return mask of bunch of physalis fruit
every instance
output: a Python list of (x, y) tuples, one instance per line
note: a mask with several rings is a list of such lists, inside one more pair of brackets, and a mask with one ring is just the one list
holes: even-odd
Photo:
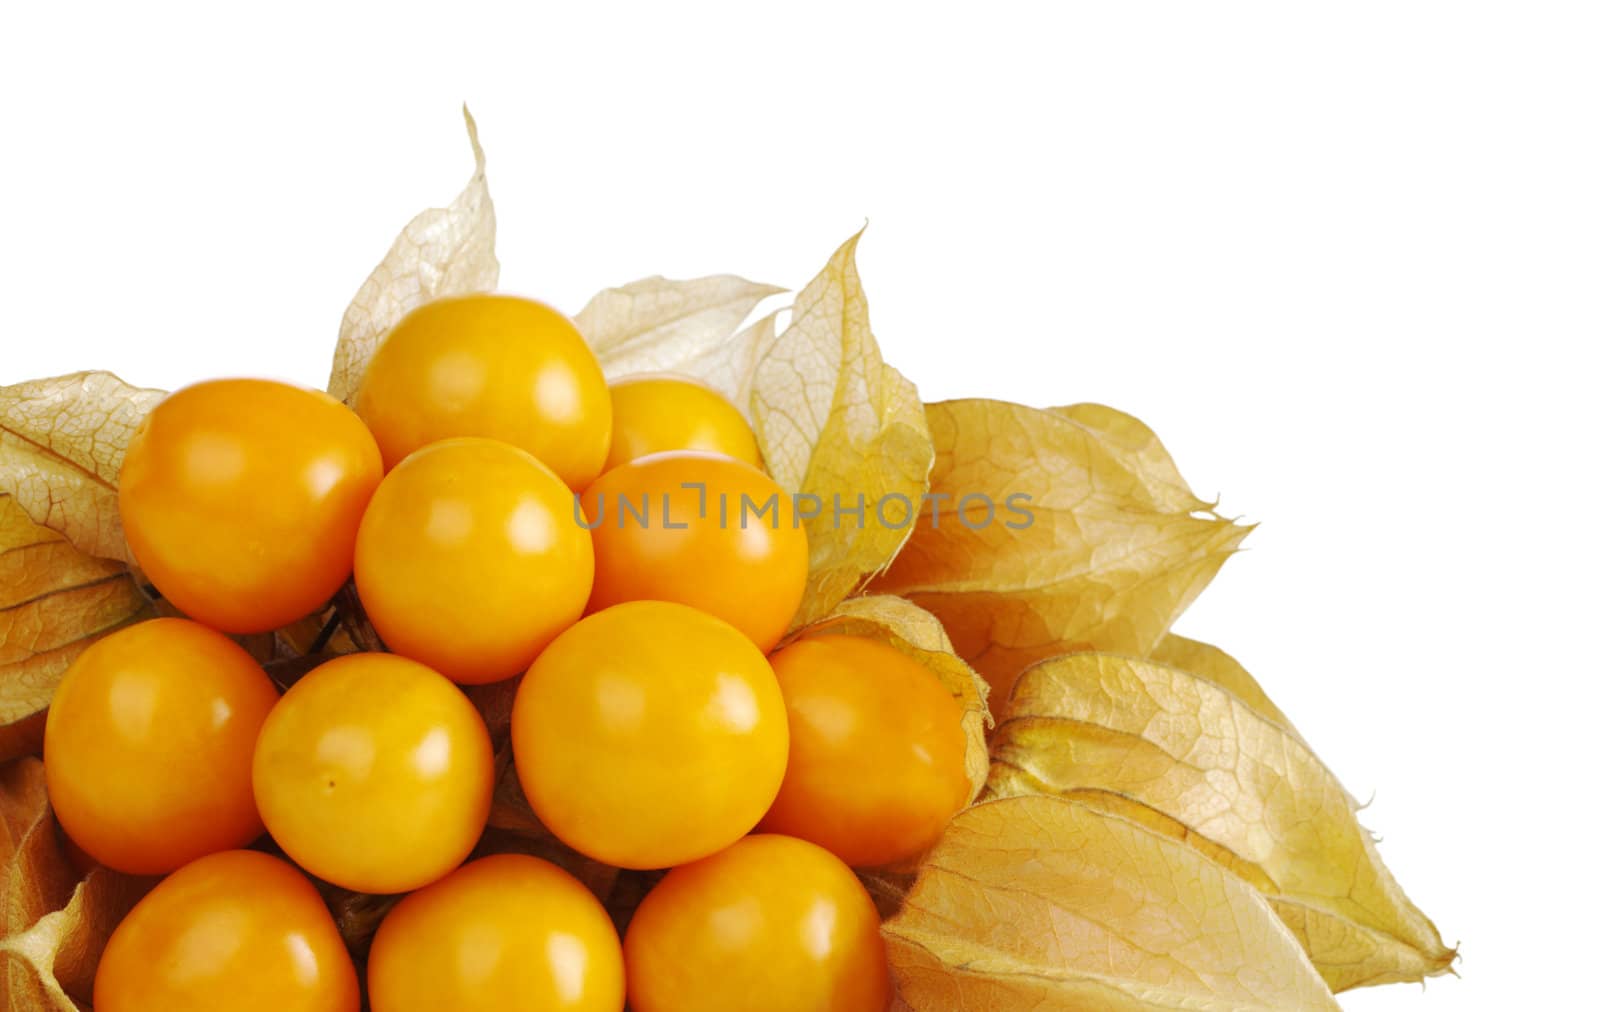
[(977, 399), (929, 405), (878, 354), (849, 240), (783, 310), (745, 321), (782, 290), (730, 276), (640, 282), (601, 292), (573, 320), (536, 301), (497, 293), (493, 208), (471, 119), (477, 171), (456, 202), (413, 219), (346, 312), (327, 394), (269, 380), (223, 379), (164, 394), (92, 372), (0, 388), (0, 855), (6, 870), (1, 930), (6, 1008), (129, 1010), (667, 1010), (1330, 1009), (1337, 990), (1449, 972), (1455, 956), (1386, 870), (1347, 793), (1248, 673), (1223, 651), (1168, 630), (1248, 532), (1192, 494), (1153, 432), (1128, 415), (1092, 403), (1045, 410)]

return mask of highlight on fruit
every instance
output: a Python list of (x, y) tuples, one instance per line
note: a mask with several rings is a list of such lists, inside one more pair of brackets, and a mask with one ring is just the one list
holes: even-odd
[(467, 116), (476, 170), (456, 200), (410, 221), (343, 316), (325, 389), (260, 379), (220, 379), (165, 393), (93, 371), (0, 387), (0, 840), (7, 884), (0, 933), (6, 1009), (481, 1012), (515, 1009), (754, 1010), (1337, 1009), (1337, 992), (1453, 972), (1456, 954), (1386, 866), (1351, 797), (1253, 675), (1228, 652), (1172, 628), (1250, 531), (1193, 493), (1156, 434), (1135, 417), (1093, 402), (1041, 408), (978, 398), (923, 404), (913, 383), (881, 358), (850, 236), (797, 292), (732, 276), (642, 280), (601, 291), (571, 317), (537, 299), (538, 277), (500, 278), (484, 154)]

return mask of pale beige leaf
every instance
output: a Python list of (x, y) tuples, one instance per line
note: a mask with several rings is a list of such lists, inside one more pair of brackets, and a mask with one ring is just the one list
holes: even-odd
[(0, 939), (22, 932), (42, 916), (67, 904), (78, 877), (59, 845), (56, 823), (47, 803), (43, 762), (31, 756), (0, 765), (0, 867), (4, 867), (0, 884)]
[(496, 216), (486, 181), (484, 154), (471, 113), (463, 110), (476, 168), (466, 187), (448, 207), (425, 210), (406, 225), (382, 261), (363, 283), (343, 317), (328, 389), (334, 397), (352, 404), (372, 354), (388, 331), (413, 309), (437, 298), (493, 290), (498, 282), (500, 266), (495, 254)]
[(3, 877), (0, 881), (0, 981), (0, 1007), (21, 1009), (72, 1008), (53, 976), (53, 949), (49, 938), (29, 937), (28, 932), (41, 918), (65, 905), (72, 895), (77, 877), (58, 844), (56, 824), (48, 806), (42, 761), (30, 757), (0, 765), (0, 860), (3, 864)]
[(961, 703), (965, 711), (962, 724), (967, 736), (966, 769), (972, 787), (968, 801), (975, 799), (987, 779), (989, 763), (986, 732), (994, 724), (988, 708), (988, 686), (978, 674), (958, 656), (936, 618), (904, 599), (882, 595), (869, 595), (841, 601), (831, 616), (801, 631), (800, 635), (833, 634), (862, 636), (881, 641), (906, 654), (936, 674), (947, 690)]
[(104, 634), (149, 614), (149, 604), (125, 564), (83, 554), (56, 531), (35, 524), (12, 495), (0, 494), (0, 731), (17, 731), (0, 739), (0, 760), (10, 759), (23, 750), (31, 751), (35, 736), (22, 730), (35, 724), (48, 705), (58, 682), (77, 655)]
[(1192, 847), (1260, 891), (1267, 892), (1274, 888), (1273, 883), (1260, 869), (1181, 823), (1130, 797), (1112, 790), (1078, 789), (1055, 791), (1022, 769), (998, 757), (991, 765), (990, 778), (983, 800), (1040, 794), (1056, 796), (1135, 823)]
[(76, 886), (66, 906), (41, 917), (26, 930), (0, 940), (0, 952), (6, 956), (6, 993), (12, 1009), (69, 1010), (87, 1006), (92, 997), (95, 972), (112, 931), (156, 881), (128, 876), (97, 866)]
[(1270, 698), (1249, 671), (1233, 657), (1216, 646), (1169, 633), (1149, 655), (1151, 659), (1212, 682), (1237, 697), (1259, 715), (1277, 724), (1298, 738), (1299, 734), (1288, 718)]
[(1208, 841), (1203, 850), (1264, 891), (1334, 990), (1447, 973), (1455, 957), (1426, 916), (1409, 900), (1382, 861), (1370, 835), (1360, 826), (1352, 798), (1297, 736), (1212, 681), (1158, 663), (1105, 654), (1077, 654), (1044, 662), (1023, 673), (1013, 694), (1010, 717), (994, 732), (990, 791), (997, 795), (1036, 792), (1069, 798), (1127, 815), (1126, 801), (1149, 807), (1165, 820), (1138, 820), (1154, 829)]
[(34, 1012), (77, 1012), (82, 1008), (67, 993), (55, 977), (53, 966), (63, 939), (73, 926), (74, 916), (64, 909), (47, 915), (23, 932), (0, 940), (0, 956), (4, 956), (4, 996), (6, 1008)]
[(1192, 512), (1172, 484), (1177, 476), (1148, 445), (1129, 439), (1132, 419), (1112, 425), (1103, 414), (1095, 427), (1065, 414), (994, 401), (966, 400), (928, 405), (927, 414), (937, 453), (928, 505), (892, 568), (872, 583), (872, 590), (903, 595), (938, 616), (957, 648), (991, 683), (998, 716), (1018, 672), (1036, 660), (1074, 650), (1101, 649), (1147, 655), (1242, 541), (1249, 529), (1212, 515)]
[(34, 522), (62, 533), (73, 545), (91, 556), (132, 561), (123, 535), (117, 502), (118, 475), (129, 443), (142, 420), (165, 395), (160, 391), (132, 387), (108, 372), (86, 372), (0, 387), (0, 494), (10, 494)]
[(1337, 1010), (1337, 1005), (1293, 938), (1257, 891), (1184, 845), (1131, 823), (1058, 798), (1027, 796), (981, 803), (959, 814), (927, 860), (900, 912), (883, 926), (900, 996), (909, 1009), (975, 1012), (1122, 1012), (1175, 1009), (1221, 1012)]
[(577, 315), (574, 321), (595, 352), (609, 380), (640, 373), (667, 372), (691, 376), (713, 387), (743, 411), (748, 411), (751, 379), (757, 357), (770, 346), (774, 332), (770, 316), (758, 325), (735, 333), (759, 302), (785, 290), (730, 275), (719, 275), (684, 281), (652, 277), (598, 292)]
[[(859, 232), (837, 250), (824, 270), (797, 295), (790, 324), (756, 366), (751, 402), (754, 427), (770, 474), (787, 491), (816, 497), (818, 510), (805, 524), (810, 546), (810, 577), (796, 626), (820, 619), (868, 578), (887, 567), (906, 540), (926, 490), (934, 452), (916, 387), (883, 361), (869, 323), (867, 303), (854, 260)], [(859, 506), (860, 514), (841, 512)]]
[(1053, 410), (1098, 437), (1105, 448), (1116, 456), (1129, 471), (1137, 475), (1149, 496), (1161, 509), (1171, 512), (1188, 512), (1208, 509), (1214, 505), (1197, 498), (1180, 474), (1175, 462), (1152, 429), (1136, 417), (1111, 407), (1094, 403), (1080, 403)]
[(756, 365), (778, 339), (777, 321), (780, 310), (776, 310), (753, 321), (729, 339), (724, 352), (720, 354), (708, 352), (703, 360), (690, 363), (686, 366), (692, 375), (708, 383), (728, 397), (748, 419), (754, 413), (752, 404)]

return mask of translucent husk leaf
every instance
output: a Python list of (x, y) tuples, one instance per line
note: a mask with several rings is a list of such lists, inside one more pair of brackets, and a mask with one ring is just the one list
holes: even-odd
[(437, 298), (491, 290), (498, 284), (499, 264), (495, 254), (496, 218), (486, 179), (484, 154), (471, 113), (462, 109), (475, 160), (475, 171), (465, 188), (448, 207), (425, 210), (407, 224), (386, 255), (361, 286), (343, 317), (328, 388), (331, 395), (349, 404), (353, 401), (370, 358), (386, 333), (410, 311)]
[[(786, 490), (818, 497), (819, 515), (805, 522), (810, 546), (810, 573), (805, 597), (794, 623), (798, 627), (822, 618), (864, 582), (888, 566), (905, 543), (927, 487), (934, 451), (916, 386), (883, 361), (868, 318), (867, 304), (855, 262), (859, 232), (837, 249), (824, 270), (797, 295), (789, 325), (756, 365), (751, 401), (753, 424), (770, 474)], [(849, 509), (864, 501), (864, 517), (860, 521), (835, 509), (835, 501)]]
[(771, 316), (739, 332), (738, 328), (761, 301), (785, 290), (727, 274), (683, 281), (652, 277), (598, 292), (575, 317), (576, 324), (594, 350), (609, 380), (638, 373), (669, 372), (692, 376), (711, 386), (743, 411), (748, 411), (751, 385), (756, 359), (769, 347), (775, 335)]
[(1036, 660), (1075, 650), (1100, 649), (1147, 655), (1243, 540), (1249, 529), (1209, 513), (1206, 504), (1189, 494), (1169, 457), (1141, 422), (1094, 404), (1045, 411), (999, 401), (963, 400), (929, 404), (927, 415), (937, 453), (930, 492), (943, 509), (926, 508), (892, 568), (872, 583), (871, 590), (902, 595), (938, 616), (957, 648), (993, 686), (998, 716), (1018, 672)]
[(0, 762), (38, 750), (42, 745), (42, 715), (51, 700), (55, 687), (73, 660), (96, 639), (121, 626), (150, 614), (149, 604), (124, 563), (89, 556), (72, 545), (60, 532), (36, 524), (12, 495), (0, 494)]
[(1212, 681), (1161, 664), (1116, 655), (1079, 654), (1043, 662), (1024, 673), (1015, 686), (1009, 718), (994, 732), (990, 792), (995, 796), (1041, 793), (1073, 800), (1135, 819), (1149, 828), (1189, 842), (1264, 892), (1333, 990), (1420, 978), (1448, 971), (1455, 957), (1426, 916), (1408, 899), (1379, 856), (1371, 836), (1360, 826), (1351, 796), (1295, 734)]
[(1242, 1012), (1246, 1010), (1336, 1010), (1338, 1006), (1294, 939), (1257, 891), (1192, 849), (1128, 821), (1052, 797), (1027, 796), (980, 803), (958, 815), (926, 861), (900, 912), (883, 925), (903, 1007), (918, 1010), (1093, 1012), (1172, 1009)]
[(30, 757), (0, 766), (0, 857), (5, 869), (4, 905), (0, 912), (0, 1008), (74, 1012), (90, 1000), (96, 964), (115, 925), (148, 889), (154, 880), (126, 876), (101, 867), (93, 868), (81, 882), (61, 848), (55, 821), (48, 808), (42, 762)]
[(0, 765), (0, 860), (4, 867), (3, 903), (0, 907), (0, 939), (21, 932), (46, 913), (66, 905), (77, 878), (58, 845), (55, 821), (49, 810), (42, 761), (32, 756)]
[(0, 494), (9, 494), (34, 522), (63, 534), (70, 543), (88, 555), (127, 562), (133, 561), (122, 532), (117, 503), (117, 480), (128, 445), (140, 422), (165, 395), (160, 391), (133, 387), (107, 372), (85, 372), (31, 381), (0, 388)]
[(880, 594), (848, 599), (840, 604), (830, 617), (803, 630), (800, 635), (829, 633), (862, 636), (879, 640), (908, 655), (935, 673), (947, 689), (964, 707), (963, 727), (967, 736), (966, 769), (972, 787), (968, 801), (975, 799), (985, 784), (989, 766), (986, 732), (994, 724), (987, 705), (989, 686), (957, 654), (935, 617), (903, 599)]
[(1170, 512), (1187, 512), (1211, 509), (1215, 504), (1198, 499), (1181, 475), (1175, 462), (1153, 430), (1138, 418), (1109, 406), (1093, 403), (1081, 403), (1053, 409), (1056, 413), (1096, 436), (1138, 480), (1148, 498), (1162, 510)]
[(45, 915), (22, 933), (0, 940), (0, 953), (7, 955), (7, 995), (13, 1009), (57, 1009), (68, 1012), (85, 1006), (92, 995), (95, 969), (113, 930), (150, 887), (151, 881), (122, 875), (105, 868), (94, 868), (75, 888), (66, 907)]
[(1239, 661), (1216, 646), (1174, 634), (1167, 634), (1149, 655), (1150, 659), (1209, 681), (1237, 697), (1260, 716), (1277, 724), (1297, 738), (1302, 738), (1288, 718), (1269, 697), (1257, 681)]

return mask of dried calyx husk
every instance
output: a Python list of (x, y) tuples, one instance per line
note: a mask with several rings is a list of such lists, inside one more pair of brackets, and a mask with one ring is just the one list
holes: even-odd
[[(1049, 411), (985, 399), (928, 404), (927, 413), (937, 453), (931, 488), (948, 506), (944, 515), (925, 509), (899, 558), (873, 588), (907, 597), (939, 617), (959, 651), (992, 683), (999, 713), (1018, 672), (1034, 661), (1074, 650), (1101, 648), (1142, 654), (1152, 650), (1246, 536), (1249, 529), (1218, 516), (1189, 490), (1162, 445), (1140, 421), (1113, 409), (1087, 403)], [(1017, 517), (996, 518), (990, 512), (1008, 502)]]
[(1283, 923), (1253, 887), (1181, 842), (1075, 802), (1040, 795), (985, 801), (957, 815), (924, 865), (900, 910), (884, 927), (903, 1002), (915, 1009), (961, 1008), (981, 1012), (1020, 1009), (1098, 1010), (1175, 1009), (1239, 1010), (1336, 1009), (1334, 999)]
[(1263, 894), (1333, 990), (1415, 979), (1447, 969), (1455, 957), (1426, 916), (1409, 900), (1380, 858), (1371, 835), (1358, 823), (1356, 802), (1293, 730), (1272, 717), (1277, 708), (1249, 702), (1204, 674), (1126, 656), (1086, 652), (1045, 661), (1027, 670), (1016, 683), (1006, 720), (993, 735), (990, 797), (1049, 795), (1115, 814), (1196, 848)]
[(154, 615), (153, 607), (125, 562), (93, 556), (74, 546), (61, 532), (34, 521), (13, 494), (0, 493), (0, 763), (41, 750), (44, 716), (57, 683), (73, 660), (96, 639), (130, 622)]
[[(669, 370), (707, 382), (747, 414), (773, 479), (809, 504), (810, 581), (789, 636), (838, 631), (873, 637), (924, 663), (963, 706), (972, 801), (920, 862), (859, 872), (882, 912), (900, 1007), (916, 1009), (1333, 1009), (1335, 990), (1450, 972), (1455, 955), (1384, 866), (1351, 798), (1249, 672), (1224, 651), (1169, 631), (1249, 532), (1193, 493), (1157, 436), (1137, 418), (1095, 403), (1043, 409), (983, 399), (923, 405), (913, 384), (882, 360), (855, 260), (860, 233), (848, 238), (798, 292), (725, 274), (681, 281), (652, 277), (600, 291), (575, 317), (609, 377)], [(171, 607), (147, 594), (120, 532), (115, 493), (121, 458), (140, 421), (164, 394), (89, 372), (0, 388), (0, 844), (6, 883), (0, 937), (6, 1008), (71, 1010), (88, 1003), (96, 961), (112, 927), (151, 882), (72, 864), (50, 812), (37, 753), (50, 694), (73, 658), (101, 635)], [(413, 218), (359, 289), (341, 323), (328, 390), (348, 402), (382, 336), (410, 310), (431, 299), (495, 288), (495, 213), (475, 124), (467, 117), (474, 173), (454, 201)], [(622, 927), (656, 876), (607, 867), (565, 848), (532, 814), (511, 767), (507, 728), (515, 681), (470, 690), (496, 744), (501, 776), (480, 853), (519, 851), (553, 860), (587, 883)], [(321, 613), (245, 644), (283, 685), (333, 654), (382, 647), (348, 591)], [(389, 901), (330, 889), (325, 892), (358, 959)]]

